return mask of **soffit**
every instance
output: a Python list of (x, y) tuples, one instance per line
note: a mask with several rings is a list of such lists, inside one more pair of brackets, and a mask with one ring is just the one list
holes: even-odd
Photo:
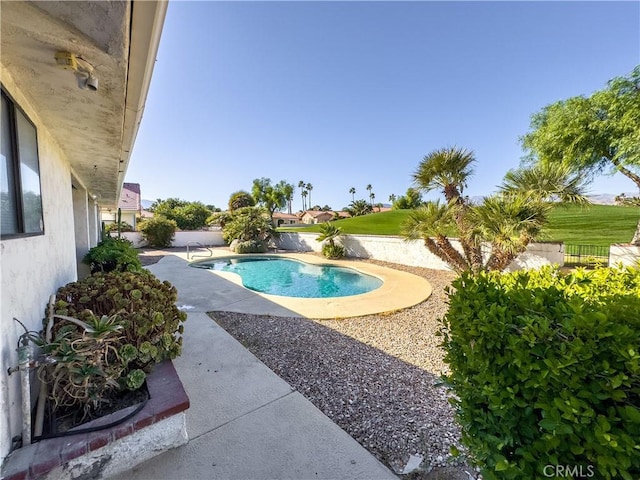
[[(71, 164), (74, 173), (91, 193), (98, 195), (100, 204), (115, 207), (128, 157), (122, 158), (127, 87), (131, 1), (111, 1), (25, 2), (3, 1), (0, 5), (1, 27), (1, 62), (36, 111), (40, 121), (55, 139)], [(99, 90), (80, 89), (74, 74), (56, 65), (55, 55), (56, 51), (68, 51), (80, 56), (92, 65), (99, 80)]]

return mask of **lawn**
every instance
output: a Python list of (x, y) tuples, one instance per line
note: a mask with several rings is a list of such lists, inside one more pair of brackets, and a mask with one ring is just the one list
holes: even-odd
[[(592, 205), (584, 209), (576, 206), (562, 207), (556, 207), (551, 213), (548, 225), (544, 236), (539, 240), (546, 241), (555, 241), (573, 244), (582, 244), (606, 246), (612, 243), (626, 243), (631, 240), (640, 216), (640, 209), (632, 207), (625, 207), (606, 205)], [(393, 210), (363, 216), (339, 220), (334, 223), (342, 229), (344, 234), (400, 235), (401, 225), (404, 220), (409, 214), (409, 210)], [(307, 227), (295, 228), (281, 228), (280, 231), (306, 232), (320, 232), (319, 224)]]

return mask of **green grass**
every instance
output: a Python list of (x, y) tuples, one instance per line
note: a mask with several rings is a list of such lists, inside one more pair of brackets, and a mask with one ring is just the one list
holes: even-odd
[(582, 244), (607, 246), (613, 243), (627, 243), (632, 239), (637, 223), (640, 218), (640, 209), (632, 207), (624, 207), (608, 205), (591, 205), (587, 210), (576, 206), (566, 207), (557, 207), (551, 213), (545, 237), (541, 240), (562, 241), (568, 244)]
[[(593, 205), (587, 208), (583, 208), (575, 206), (565, 207), (556, 207), (551, 213), (549, 222), (541, 241), (561, 241), (571, 244), (608, 245), (612, 243), (626, 243), (631, 240), (640, 216), (640, 210), (633, 207), (624, 207), (605, 205)], [(409, 214), (409, 210), (393, 210), (363, 216), (339, 220), (334, 222), (347, 234), (400, 235), (401, 225), (404, 220)], [(280, 231), (306, 232), (319, 232), (319, 224), (307, 227), (293, 228), (281, 228)]]

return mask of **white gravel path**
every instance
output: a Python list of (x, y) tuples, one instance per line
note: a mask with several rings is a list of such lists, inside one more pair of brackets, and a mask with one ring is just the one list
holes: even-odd
[[(398, 312), (340, 320), (316, 320), (304, 318), (260, 316), (225, 312), (211, 312), (210, 316), (275, 372), (301, 393), (381, 461), (400, 473), (413, 453), (424, 456), (426, 470), (461, 464), (449, 454), (452, 444), (460, 449), (460, 430), (453, 417), (453, 411), (448, 402), (448, 392), (441, 384), (439, 376), (448, 369), (443, 360), (444, 352), (439, 346), (441, 339), (436, 334), (447, 308), (445, 288), (455, 276), (450, 272), (411, 267), (370, 260), (362, 260), (424, 276), (433, 286), (433, 295), (421, 304)], [(467, 478), (460, 469), (457, 475), (436, 478)]]

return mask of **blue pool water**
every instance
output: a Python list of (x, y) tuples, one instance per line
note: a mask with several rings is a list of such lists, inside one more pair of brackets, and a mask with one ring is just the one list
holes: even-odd
[(306, 298), (323, 298), (349, 296), (365, 293), (378, 288), (383, 284), (382, 280), (349, 268), (326, 265), (315, 265), (290, 259), (275, 257), (261, 256), (259, 257), (242, 257), (224, 258), (191, 264), (193, 267), (232, 272), (241, 276), (243, 285), (249, 289), (263, 293), (284, 296)]

